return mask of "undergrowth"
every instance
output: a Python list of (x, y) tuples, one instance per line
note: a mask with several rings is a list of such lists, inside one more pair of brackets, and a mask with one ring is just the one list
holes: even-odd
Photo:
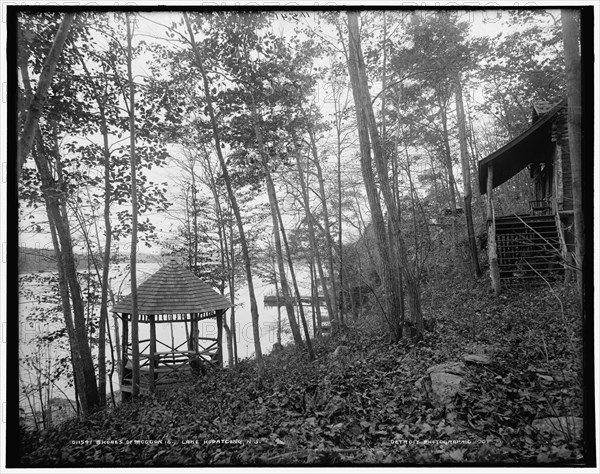
[[(265, 384), (257, 386), (254, 361), (242, 361), (235, 370), (219, 369), (177, 389), (99, 412), (84, 419), (74, 419), (43, 433), (22, 433), (22, 464), (32, 466), (127, 466), (326, 464), (434, 464), (475, 463), (526, 464), (544, 462), (577, 464), (582, 458), (582, 443), (568, 432), (551, 435), (538, 432), (532, 425), (533, 419), (551, 416), (582, 416), (581, 326), (572, 287), (555, 284), (553, 293), (542, 287), (509, 291), (497, 299), (489, 295), (487, 282), (427, 287), (422, 294), (425, 317), (436, 323), (421, 341), (389, 344), (384, 336), (367, 332), (362, 321), (350, 321), (342, 336), (315, 342), (316, 360), (310, 361), (307, 355), (291, 346), (265, 357)], [(435, 405), (414, 386), (431, 365), (460, 359), (465, 353), (483, 351), (493, 357), (490, 366), (470, 365), (467, 370), (468, 389), (443, 408)], [(333, 352), (341, 344), (350, 349), (343, 357), (333, 357)]]

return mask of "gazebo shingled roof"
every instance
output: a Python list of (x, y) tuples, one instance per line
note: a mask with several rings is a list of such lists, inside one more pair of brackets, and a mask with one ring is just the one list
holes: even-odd
[[(174, 260), (162, 267), (138, 287), (138, 312), (139, 316), (148, 315), (186, 315), (199, 313), (213, 316), (214, 312), (232, 307), (232, 303)], [(114, 313), (131, 314), (131, 294), (118, 302), (110, 311)], [(172, 321), (172, 318), (160, 318), (156, 321)], [(178, 321), (188, 319), (179, 317)], [(140, 320), (147, 320), (147, 317)]]

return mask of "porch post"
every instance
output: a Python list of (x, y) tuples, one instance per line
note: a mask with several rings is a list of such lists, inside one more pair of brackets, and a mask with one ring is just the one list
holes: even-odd
[(223, 326), (223, 320), (224, 310), (218, 310), (216, 314), (217, 324), (217, 328), (218, 334), (217, 332), (218, 355), (218, 362), (221, 368), (223, 365), (223, 350), (222, 346)]
[(155, 364), (156, 342), (156, 334), (155, 319), (155, 315), (149, 315), (150, 332), (149, 357), (149, 389), (150, 393), (155, 393)]
[(490, 276), (492, 284), (492, 288), (495, 296), (499, 295), (501, 291), (500, 273), (498, 263), (496, 242), (495, 219), (493, 205), (493, 165), (488, 165), (487, 184), (487, 209), (488, 231), (488, 257), (490, 269)]

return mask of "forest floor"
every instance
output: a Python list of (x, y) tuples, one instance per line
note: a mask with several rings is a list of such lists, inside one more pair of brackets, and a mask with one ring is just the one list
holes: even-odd
[[(499, 298), (491, 297), (487, 281), (430, 286), (423, 291), (423, 307), (426, 318), (436, 323), (421, 341), (390, 344), (365, 321), (353, 321), (342, 336), (315, 341), (316, 361), (290, 346), (265, 357), (266, 374), (263, 387), (256, 386), (254, 361), (242, 361), (236, 370), (220, 369), (176, 390), (105, 410), (83, 419), (74, 419), (41, 434), (23, 436), (21, 462), (29, 466), (147, 466), (358, 464), (448, 464), (463, 463), (520, 465), (545, 462), (572, 465), (582, 461), (582, 442), (566, 427), (554, 435), (534, 429), (533, 419), (560, 416), (583, 417), (582, 348), (581, 324), (573, 288), (563, 284), (507, 291)], [(458, 360), (474, 345), (494, 348), (490, 365), (466, 365), (467, 388), (455, 395), (449, 403), (440, 407), (414, 385), (435, 364)], [(341, 357), (332, 355), (340, 344), (350, 349)]]

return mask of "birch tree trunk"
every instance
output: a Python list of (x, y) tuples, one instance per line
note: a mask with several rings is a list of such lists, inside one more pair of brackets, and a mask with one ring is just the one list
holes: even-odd
[[(33, 154), (40, 175), (40, 179), (45, 190), (44, 195), (55, 251), (59, 261), (58, 265), (59, 279), (64, 282), (61, 287), (61, 298), (65, 320), (71, 346), (72, 360), (82, 410), (85, 415), (98, 407), (98, 393), (93, 362), (89, 345), (83, 300), (78, 279), (68, 218), (65, 211), (59, 200), (61, 184), (59, 180), (53, 180), (46, 152)], [(38, 132), (41, 142), (41, 135), (38, 127)]]
[(43, 66), (35, 93), (31, 96), (24, 127), (18, 142), (17, 159), (17, 180), (19, 180), (23, 166), (31, 150), (37, 131), (38, 125), (47, 97), (49, 88), (52, 82), (58, 61), (62, 51), (74, 18), (75, 14), (71, 13), (66, 13), (58, 29), (52, 46)]
[[(98, 355), (98, 381), (99, 403), (102, 408), (106, 405), (106, 357), (105, 353), (106, 339), (106, 330), (108, 322), (108, 304), (110, 259), (112, 236), (112, 230), (110, 216), (111, 182), (110, 169), (110, 158), (111, 158), (106, 115), (105, 105), (94, 85), (92, 77), (82, 56), (75, 50), (91, 86), (93, 94), (98, 106), (100, 117), (100, 131), (103, 139), (104, 179), (104, 207), (103, 214), (105, 229), (105, 236), (104, 249), (102, 257), (101, 298), (100, 309)], [(98, 236), (98, 244), (100, 244)]]
[(290, 250), (285, 231), (285, 229), (280, 210), (278, 205), (276, 204), (277, 215), (279, 223), (282, 238), (284, 245), (291, 277), (298, 304), (299, 313), (305, 336), (306, 344), (311, 361), (315, 359), (315, 355), (313, 349), (309, 331), (303, 308), (300, 291), (297, 282)]
[(259, 119), (253, 97), (250, 106), (255, 134), (258, 144), (258, 151), (266, 181), (268, 197), (270, 206), (276, 255), (277, 262), (280, 275), (280, 282), (285, 305), (292, 334), (295, 344), (299, 347), (303, 346), (301, 334), (295, 315), (293, 304), (292, 296), (285, 272), (285, 267), (283, 259), (283, 251), (278, 222), (277, 197), (275, 188), (270, 171), (259, 123)]
[(138, 297), (137, 290), (137, 238), (138, 218), (136, 169), (135, 128), (135, 89), (132, 71), (132, 31), (130, 21), (130, 15), (127, 13), (127, 63), (129, 87), (129, 115), (130, 137), (130, 163), (131, 185), (132, 219), (132, 228), (130, 257), (131, 299), (132, 303), (131, 314), (131, 329), (132, 349), (131, 353), (132, 373), (132, 398), (137, 398), (139, 394), (140, 374), (139, 333)]
[[(367, 81), (366, 70), (360, 44), (357, 12), (348, 12), (349, 46), (349, 68), (354, 98), (356, 104), (363, 175), (376, 230), (379, 249), (381, 253), (384, 278), (388, 296), (388, 322), (392, 339), (397, 341), (402, 335), (401, 305), (399, 277), (401, 270), (404, 275), (408, 291), (408, 298), (412, 323), (417, 333), (422, 333), (422, 316), (418, 283), (411, 271), (403, 238), (400, 229), (397, 206), (390, 186), (387, 165), (375, 119)], [(393, 231), (393, 241), (388, 243), (388, 251), (386, 251), (386, 228), (376, 190), (375, 179), (372, 175), (371, 144), (372, 144), (379, 181)]]
[(331, 293), (330, 297), (332, 314), (330, 315), (333, 333), (337, 332), (339, 325), (338, 310), (339, 312), (338, 299), (338, 290), (335, 275), (335, 269), (333, 253), (334, 243), (331, 233), (329, 221), (329, 215), (324, 185), (324, 181), (322, 169), (319, 159), (315, 137), (313, 131), (309, 129), (309, 135), (312, 154), (316, 169), (319, 186), (319, 190), (323, 209), (324, 227), (327, 243), (326, 249), (327, 253), (327, 260), (331, 285)]
[(464, 193), (464, 200), (465, 214), (468, 238), (472, 271), (476, 278), (481, 277), (481, 272), (473, 224), (472, 207), (472, 191), (467, 139), (466, 134), (466, 121), (463, 104), (462, 83), (458, 72), (456, 82), (456, 105), (460, 147)]
[[(77, 276), (69, 224), (65, 206), (60, 205), (60, 191), (61, 183), (53, 178), (48, 158), (52, 151), (45, 149), (40, 127), (36, 124), (35, 128), (38, 144), (41, 149), (39, 154), (33, 146), (33, 155), (42, 185), (45, 190), (44, 197), (54, 249), (57, 256), (62, 309), (69, 339), (76, 391), (80, 402), (82, 412), (86, 414), (94, 410), (98, 404), (98, 394), (92, 358), (87, 335), (87, 328), (80, 288)], [(32, 100), (33, 93), (31, 89), (26, 59), (22, 61), (22, 74), (26, 98)]]
[[(333, 308), (324, 273), (320, 252), (317, 241), (314, 226), (312, 213), (310, 209), (310, 203), (308, 191), (308, 186), (304, 179), (304, 175), (301, 164), (299, 154), (296, 152), (296, 162), (298, 170), (304, 210), (307, 221), (308, 232), (309, 236), (309, 243), (315, 259), (316, 272), (318, 273), (330, 320), (332, 322), (334, 315), (334, 308)], [(319, 316), (319, 333), (321, 330), (321, 319)], [(320, 309), (318, 314), (320, 317)]]
[(196, 44), (192, 28), (187, 13), (183, 13), (184, 18), (190, 38), (192, 51), (196, 60), (196, 64), (200, 71), (202, 79), (210, 119), (213, 133), (213, 139), (215, 143), (215, 148), (223, 174), (223, 178), (225, 182), (230, 202), (235, 218), (238, 229), (249, 295), (252, 319), (253, 334), (257, 372), (258, 384), (262, 386), (264, 375), (264, 364), (260, 342), (260, 337), (259, 316), (252, 276), (251, 261), (246, 236), (240, 211), (225, 160), (222, 153), (219, 127), (215, 116), (209, 83), (199, 50)]

